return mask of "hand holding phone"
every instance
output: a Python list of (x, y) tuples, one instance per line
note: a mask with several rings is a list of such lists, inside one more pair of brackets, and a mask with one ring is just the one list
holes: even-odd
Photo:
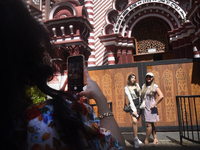
[[(98, 104), (102, 104), (106, 103), (107, 105), (107, 101), (106, 98), (102, 92), (96, 81), (94, 81), (91, 79), (86, 66), (85, 65), (84, 70), (85, 78), (87, 82), (87, 85), (85, 87), (84, 91), (83, 91), (79, 93), (79, 96), (84, 96), (88, 98), (89, 99), (94, 99)], [(104, 107), (105, 109), (105, 106)]]
[(75, 56), (69, 56), (67, 60), (68, 70), (68, 91), (77, 93), (83, 91), (84, 81), (84, 67), (85, 59), (83, 55), (77, 55)]

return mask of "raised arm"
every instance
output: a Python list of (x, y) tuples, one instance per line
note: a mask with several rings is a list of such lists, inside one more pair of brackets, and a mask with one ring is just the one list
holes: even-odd
[(159, 90), (161, 89), (157, 87), (156, 90), (158, 96), (157, 97), (153, 106), (152, 105), (150, 109), (154, 108), (155, 106), (161, 102), (164, 97), (164, 96), (161, 90)]
[[(87, 85), (86, 90), (83, 91), (78, 94), (81, 96), (85, 96), (90, 99), (94, 99), (96, 102), (98, 109), (98, 111), (100, 115), (105, 113), (109, 113), (111, 112), (108, 106), (106, 97), (104, 95), (99, 87), (96, 82), (91, 79), (89, 75), (86, 67), (84, 68), (86, 80), (87, 81)], [(108, 116), (110, 117), (106, 117), (102, 119), (101, 120), (101, 127), (105, 128), (109, 130), (110, 130), (114, 138), (121, 144), (124, 149), (125, 150), (126, 150), (125, 140), (124, 139), (119, 128), (118, 123), (117, 125), (116, 121), (113, 116)]]

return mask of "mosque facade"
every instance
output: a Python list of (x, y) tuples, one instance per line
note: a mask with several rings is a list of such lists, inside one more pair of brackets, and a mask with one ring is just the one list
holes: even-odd
[(89, 67), (92, 66), (97, 66), (121, 64), (145, 61), (167, 60), (171, 59), (194, 58), (199, 58), (200, 48), (200, 24), (200, 1), (190, 0), (24, 0), (31, 14), (43, 24), (47, 27), (51, 38), (51, 42), (55, 45), (56, 51), (59, 55), (59, 58), (54, 58), (54, 60), (61, 60), (66, 61), (67, 56), (72, 55), (83, 54), (85, 57)]

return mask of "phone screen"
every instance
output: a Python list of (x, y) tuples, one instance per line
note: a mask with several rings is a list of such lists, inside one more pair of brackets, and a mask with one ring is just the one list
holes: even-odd
[(84, 56), (82, 55), (77, 55), (75, 56), (69, 56), (68, 59), (68, 91), (74, 91), (79, 92), (83, 90), (84, 82), (84, 69), (83, 71), (84, 63)]

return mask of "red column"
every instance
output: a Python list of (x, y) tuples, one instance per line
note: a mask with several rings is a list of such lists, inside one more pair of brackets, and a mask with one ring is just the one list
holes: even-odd
[(121, 48), (123, 47), (119, 46), (117, 48), (116, 60), (116, 64), (122, 64), (122, 53), (121, 50), (122, 52)]
[(127, 63), (127, 59), (126, 54), (127, 47), (122, 47), (122, 64), (123, 64)]
[(180, 53), (180, 58), (186, 58), (185, 46), (183, 40), (184, 39), (180, 39), (178, 40)]
[(132, 63), (133, 61), (132, 50), (133, 48), (132, 47), (128, 47), (127, 50), (127, 63)]
[(171, 42), (173, 49), (173, 51), (175, 59), (180, 58), (180, 54), (178, 41), (173, 41)]
[(196, 46), (194, 46), (193, 49), (194, 58), (200, 58), (200, 55)]
[(108, 45), (110, 46), (106, 46), (106, 48), (108, 52), (108, 65), (115, 65), (115, 46), (113, 45)]

